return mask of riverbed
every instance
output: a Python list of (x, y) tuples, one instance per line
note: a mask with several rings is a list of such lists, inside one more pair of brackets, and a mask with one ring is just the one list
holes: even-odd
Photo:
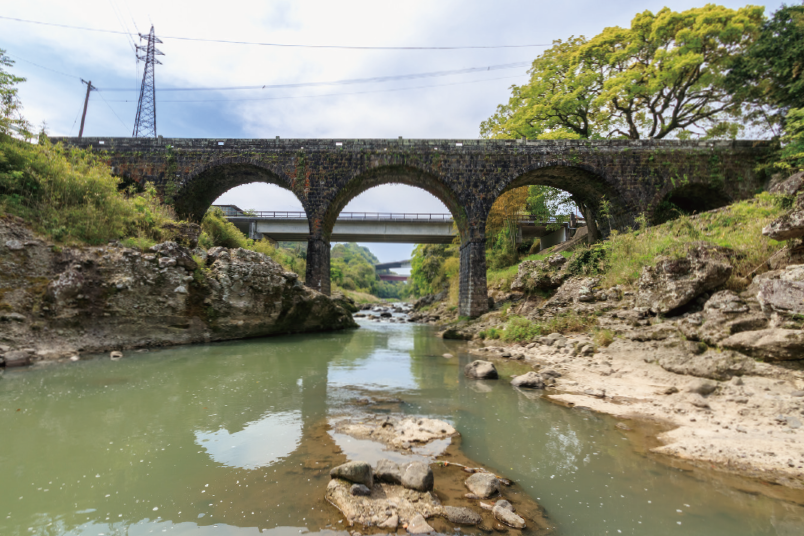
[(475, 381), (464, 378), (461, 368), (471, 360), (464, 343), (440, 340), (430, 326), (361, 321), (361, 329), (344, 332), (267, 338), (127, 354), (120, 362), (101, 357), (6, 373), (0, 382), (0, 535), (142, 535), (154, 533), (212, 535), (292, 534), (346, 530), (341, 514), (323, 499), (329, 469), (359, 451), (349, 438), (330, 432), (331, 419), (357, 408), (355, 402), (365, 397), (400, 399), (393, 411), (447, 420), (461, 433), (461, 454), (512, 480), (541, 504), (558, 535), (644, 534), (649, 535), (791, 535), (804, 533), (804, 505), (744, 491), (734, 477), (676, 466), (646, 451), (639, 428), (627, 434), (616, 427), (616, 420), (581, 409), (566, 408), (541, 399), (540, 392), (515, 391), (506, 380), (527, 369), (517, 362), (498, 364), (501, 381)]

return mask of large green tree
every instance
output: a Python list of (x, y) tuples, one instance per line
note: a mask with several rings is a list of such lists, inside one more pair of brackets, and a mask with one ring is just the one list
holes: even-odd
[(781, 117), (791, 108), (804, 108), (804, 4), (789, 6), (784, 5), (778, 10), (763, 24), (758, 37), (742, 56), (737, 57), (727, 79), (728, 88), (740, 98), (754, 102), (758, 105), (768, 104), (776, 108), (777, 117)]
[(511, 98), (507, 104), (499, 106), (495, 115), (481, 124), (481, 135), (492, 138), (535, 137), (558, 130), (572, 132), (583, 138), (606, 137), (644, 138), (687, 137), (694, 133), (709, 137), (734, 137), (744, 125), (745, 106), (728, 91), (726, 77), (736, 58), (753, 43), (763, 22), (763, 7), (749, 6), (736, 10), (714, 5), (677, 12), (664, 8), (655, 14), (647, 10), (635, 16), (629, 28), (611, 27), (589, 40), (582, 37), (557, 42), (533, 62), (530, 82), (522, 86), (513, 86)]
[(26, 79), (16, 76), (5, 70), (4, 67), (10, 67), (15, 63), (6, 54), (5, 50), (0, 49), (0, 133), (5, 134), (9, 134), (12, 129), (16, 129), (26, 124), (20, 113), (22, 108), (18, 97), (18, 90), (17, 85)]

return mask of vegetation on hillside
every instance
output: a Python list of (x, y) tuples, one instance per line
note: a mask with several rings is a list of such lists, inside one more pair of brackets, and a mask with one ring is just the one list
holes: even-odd
[(374, 267), (379, 261), (368, 248), (359, 246), (353, 242), (346, 244), (336, 244), (331, 251), (330, 272), (332, 284), (337, 288), (342, 290), (368, 294), (381, 298), (394, 299), (399, 299), (407, 296), (407, 285), (403, 282), (383, 281), (379, 279)]

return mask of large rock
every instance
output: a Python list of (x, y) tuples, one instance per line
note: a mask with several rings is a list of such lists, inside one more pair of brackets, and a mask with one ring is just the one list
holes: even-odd
[(346, 480), (353, 483), (363, 484), (369, 488), (373, 488), (373, 472), (370, 464), (363, 461), (352, 461), (333, 468), (330, 472), (331, 478), (338, 478)]
[(351, 493), (352, 483), (342, 479), (335, 478), (330, 480), (325, 491), (325, 499), (337, 508), (345, 517), (349, 523), (357, 523), (367, 526), (379, 526), (383, 528), (393, 528), (400, 523), (410, 523), (418, 514), (426, 519), (443, 514), (443, 508), (439, 501), (432, 492), (423, 492), (407, 489), (401, 486), (384, 483), (376, 483), (370, 496), (355, 495)]
[(331, 300), (345, 310), (351, 313), (359, 312), (360, 308), (351, 297), (346, 296), (342, 293), (336, 293), (331, 295)]
[[(760, 311), (757, 301), (749, 305), (746, 301), (731, 290), (723, 290), (713, 294), (705, 304), (701, 315), (695, 315), (678, 325), (681, 330), (689, 339), (702, 341), (711, 346), (716, 346), (724, 339), (731, 335), (745, 331), (753, 331), (766, 328), (769, 321), (768, 317)], [(694, 325), (694, 320), (699, 317), (704, 324), (699, 327)]]
[(545, 384), (541, 375), (532, 371), (530, 371), (522, 375), (517, 376), (511, 381), (511, 385), (517, 387), (536, 389), (545, 389)]
[(378, 462), (373, 474), (375, 479), (382, 482), (386, 482), (391, 484), (402, 485), (402, 467), (395, 462), (385, 459), (383, 459)]
[(525, 520), (520, 516), (509, 509), (501, 505), (495, 505), (492, 510), (493, 517), (504, 524), (514, 528), (521, 529), (525, 528), (526, 526)]
[(804, 265), (792, 265), (778, 272), (762, 274), (761, 278), (757, 285), (758, 289), (757, 298), (762, 307), (763, 311), (787, 314), (804, 314)]
[(698, 245), (690, 249), (685, 257), (679, 258), (660, 257), (655, 266), (644, 267), (637, 284), (638, 290), (636, 300), (636, 306), (646, 307), (655, 314), (666, 314), (685, 305), (703, 293), (724, 284), (730, 277), (733, 269), (726, 257), (726, 251), (722, 248), (706, 245)]
[(464, 373), (468, 378), (477, 379), (498, 379), (498, 374), (496, 368), (491, 362), (480, 360), (476, 360), (471, 363), (467, 364), (464, 369)]
[(772, 239), (778, 241), (787, 240), (804, 237), (804, 194), (799, 194), (795, 207), (791, 211), (772, 222), (763, 229), (762, 234)]
[[(159, 256), (160, 266), (166, 266), (175, 265), (183, 267), (189, 271), (194, 271), (198, 266), (188, 249), (179, 245), (176, 242), (168, 241), (152, 246), (150, 249), (151, 252), (155, 253)], [(161, 259), (168, 260), (173, 260), (169, 265)]]
[(479, 525), (482, 521), (482, 517), (476, 512), (466, 507), (462, 507), (444, 506), (444, 512), (448, 520), (454, 524), (469, 525)]
[(538, 290), (546, 290), (559, 287), (563, 281), (564, 275), (559, 273), (557, 269), (561, 267), (561, 264), (549, 264), (542, 261), (534, 260), (530, 260), (519, 263), (517, 275), (511, 285), (511, 290), (515, 292), (532, 292)]
[(759, 359), (769, 361), (804, 360), (804, 331), (793, 329), (770, 328), (765, 330), (743, 332), (731, 336), (721, 342), (722, 347), (734, 350)]
[(432, 491), (434, 484), (434, 476), (431, 468), (426, 464), (419, 462), (412, 462), (406, 467), (401, 480), (402, 485), (406, 488), (422, 492)]
[(658, 348), (652, 355), (661, 367), (670, 372), (691, 376), (716, 380), (727, 380), (734, 376), (750, 374), (755, 371), (755, 361), (751, 358), (730, 350), (708, 350), (706, 346), (690, 341), (676, 340), (668, 343), (663, 347)]
[(495, 475), (488, 473), (473, 473), (465, 482), (465, 484), (472, 493), (483, 499), (489, 498), (500, 491), (500, 482)]
[(783, 175), (773, 177), (768, 190), (770, 193), (786, 195), (790, 196), (794, 195), (800, 191), (804, 191), (804, 172), (798, 172), (783, 180)]
[(555, 295), (547, 302), (546, 306), (557, 307), (565, 307), (575, 304), (593, 302), (595, 290), (599, 283), (600, 279), (596, 277), (571, 277), (564, 282), (557, 291)]

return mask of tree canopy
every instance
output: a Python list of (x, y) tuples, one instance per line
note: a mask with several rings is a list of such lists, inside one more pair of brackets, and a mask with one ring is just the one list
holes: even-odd
[(18, 96), (18, 90), (15, 85), (25, 81), (25, 79), (14, 75), (4, 69), (4, 67), (10, 67), (15, 63), (6, 55), (5, 50), (0, 49), (0, 133), (9, 134), (13, 126), (25, 125), (24, 120), (20, 114), (21, 106)]
[(732, 69), (727, 78), (728, 88), (737, 95), (745, 99), (752, 99), (761, 103), (766, 102), (780, 109), (781, 113), (786, 113), (789, 108), (804, 108), (804, 4), (791, 6), (784, 5), (778, 10), (763, 24), (758, 37), (748, 48), (744, 54), (736, 58)]
[(744, 105), (727, 90), (726, 77), (736, 58), (755, 41), (763, 21), (763, 7), (749, 6), (735, 10), (712, 4), (677, 13), (665, 7), (655, 14), (647, 10), (635, 16), (629, 28), (611, 27), (589, 40), (582, 36), (556, 42), (532, 63), (530, 83), (513, 87), (509, 103), (498, 106), (496, 114), (481, 124), (481, 135), (490, 138), (533, 138), (559, 130), (573, 133), (582, 138), (608, 137), (641, 138), (688, 137), (694, 133), (707, 137), (734, 137), (743, 126)]

